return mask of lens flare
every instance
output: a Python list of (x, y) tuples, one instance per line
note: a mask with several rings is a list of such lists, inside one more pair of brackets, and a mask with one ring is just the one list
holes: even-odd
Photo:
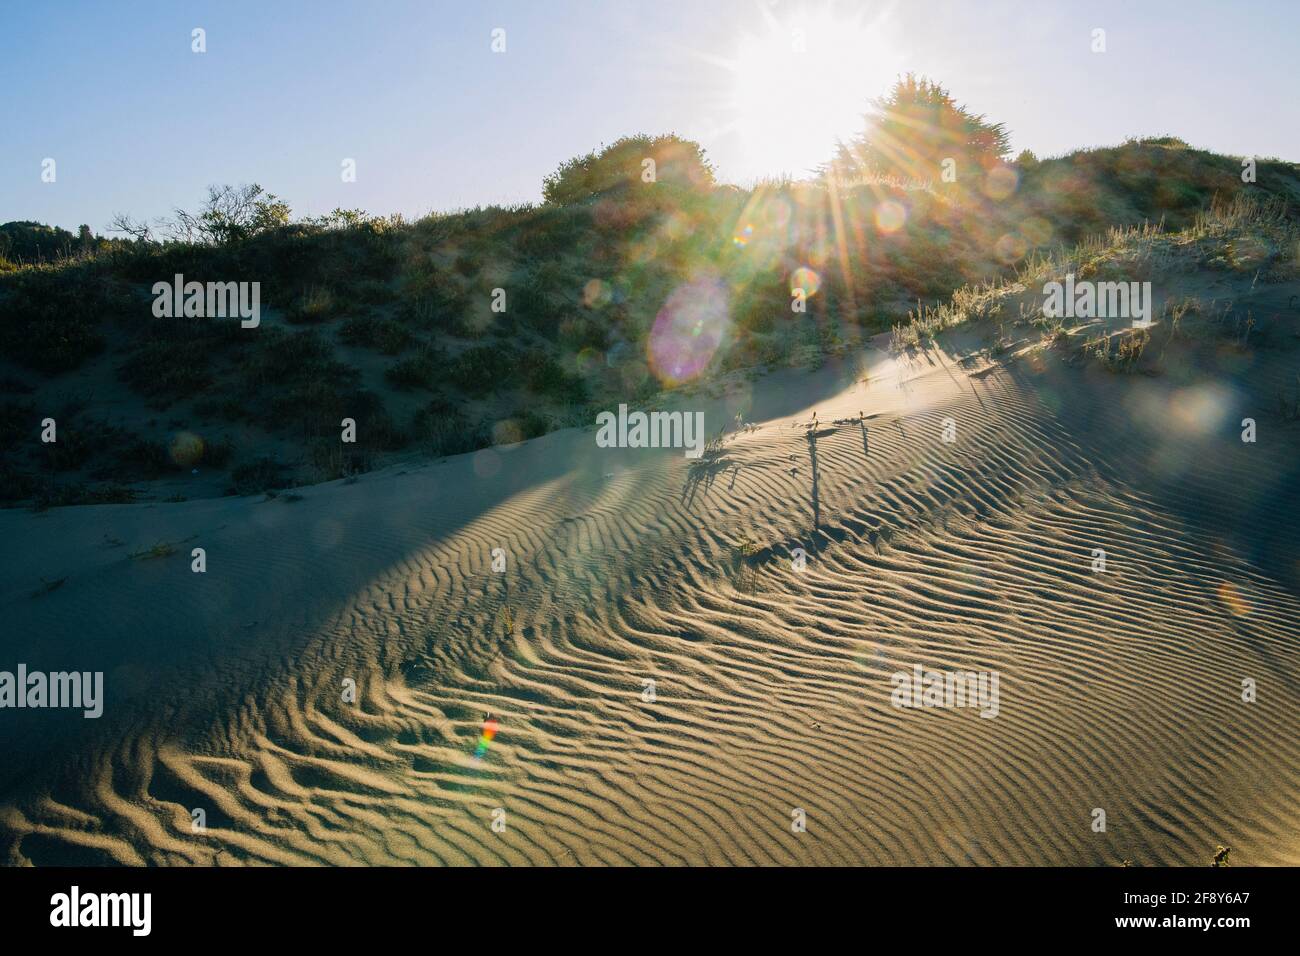
[(738, 247), (743, 247), (747, 246), (753, 236), (753, 228), (751, 224), (746, 223), (743, 227), (737, 230), (733, 237), (733, 244)]
[(498, 446), (515, 444), (524, 440), (524, 435), (519, 422), (513, 419), (507, 419), (495, 423), (492, 429), (493, 435), (493, 444)]
[(724, 121), (737, 138), (741, 179), (763, 175), (773, 170), (803, 170), (816, 166), (842, 142), (860, 129), (863, 91), (883, 88), (905, 65), (897, 26), (884, 10), (850, 9), (863, 4), (782, 4), (767, 0), (760, 4), (763, 22), (754, 30), (740, 31), (722, 63), (732, 74), (732, 93), (722, 104)]
[(474, 754), (474, 759), (479, 760), (486, 754), (498, 730), (498, 723), (495, 718), (489, 717), (485, 722), (480, 736), (477, 742)]
[(997, 242), (995, 246), (995, 256), (1003, 263), (1009, 265), (1019, 261), (1026, 253), (1028, 249), (1027, 243), (1021, 236), (1013, 234), (1005, 234)]
[(662, 383), (676, 385), (696, 378), (708, 367), (722, 342), (729, 327), (727, 286), (717, 278), (700, 278), (678, 287), (657, 314), (647, 344), (650, 369)]
[(983, 189), (985, 195), (994, 200), (999, 201), (1005, 199), (1015, 192), (1018, 185), (1018, 174), (1012, 167), (1001, 165), (989, 170), (985, 178)]
[(494, 477), (501, 469), (500, 455), (490, 449), (482, 449), (475, 453), (472, 462), (473, 469), (477, 477), (484, 479)]
[(891, 200), (886, 200), (876, 207), (874, 218), (878, 231), (888, 234), (895, 232), (903, 226), (906, 220), (906, 210), (901, 204)]
[(763, 205), (762, 214), (768, 225), (776, 230), (784, 230), (790, 223), (792, 216), (791, 204), (785, 198), (777, 196), (772, 198)]
[(1219, 583), (1216, 590), (1219, 599), (1234, 616), (1243, 617), (1250, 613), (1250, 608), (1237, 587), (1230, 582), (1224, 581)]
[(1020, 231), (1030, 245), (1035, 246), (1042, 246), (1050, 242), (1053, 234), (1053, 227), (1047, 220), (1041, 217), (1030, 217), (1021, 224)]
[(655, 260), (659, 253), (659, 245), (654, 236), (649, 236), (641, 242), (635, 242), (629, 246), (626, 258), (629, 264), (636, 265), (644, 265)]
[(799, 290), (803, 290), (804, 298), (811, 298), (820, 289), (821, 279), (818, 273), (809, 267), (798, 267), (792, 274), (790, 280), (790, 289), (792, 294)]
[(202, 439), (197, 435), (187, 431), (176, 433), (170, 444), (169, 451), (171, 459), (179, 466), (186, 468), (193, 468), (203, 457), (205, 445)]
[(611, 290), (607, 283), (598, 278), (593, 278), (584, 285), (583, 294), (583, 305), (589, 308), (599, 308), (609, 303), (611, 296)]
[[(680, 212), (670, 212), (662, 221), (659, 230), (661, 237), (668, 241), (679, 241), (690, 235), (692, 230), (692, 224), (689, 217)], [(692, 168), (691, 173), (697, 172)]]

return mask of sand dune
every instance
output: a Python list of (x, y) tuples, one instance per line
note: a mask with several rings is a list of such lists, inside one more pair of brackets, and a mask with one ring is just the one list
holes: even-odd
[[(967, 361), (958, 341), (899, 359), (876, 349), (813, 373), (782, 372), (688, 407), (704, 409), (710, 432), (740, 411), (760, 428), (732, 435), (717, 456), (692, 463), (676, 450), (596, 449), (593, 430), (560, 432), (524, 444), (302, 490), (303, 501), (239, 499), (0, 513), (2, 598), (13, 661), (104, 670), (110, 697), (100, 721), (25, 711), (4, 725), (0, 828), (7, 863), (438, 864), (1204, 864), (1220, 842), (1244, 864), (1300, 864), (1300, 734), (1300, 548), (1273, 508), (1297, 500), (1295, 435), (1243, 446), (1232, 423), (1238, 398), (1217, 433), (1173, 433), (1168, 383), (1093, 375), (1036, 360)], [(916, 666), (999, 672), (1000, 714), (892, 707), (890, 674)], [(488, 714), (500, 727), (480, 759), (473, 755)], [(176, 544), (171, 557), (126, 557), (161, 540)], [(207, 574), (189, 572), (189, 548), (207, 549)], [(205, 809), (207, 832), (191, 833), (191, 808)], [(1258, 681), (1258, 701), (1241, 701), (1242, 678)], [(344, 678), (357, 681), (358, 704), (340, 700)], [(1092, 548), (1106, 549), (1107, 573), (1092, 571)], [(32, 596), (41, 579), (67, 578), (57, 590)], [(493, 548), (507, 552), (506, 573), (491, 571)], [(1106, 810), (1107, 832), (1092, 832), (1093, 808)], [(791, 832), (793, 810), (806, 812), (807, 832)], [(812, 443), (801, 425), (816, 412), (820, 426)], [(807, 552), (806, 570), (793, 569), (793, 548)]]

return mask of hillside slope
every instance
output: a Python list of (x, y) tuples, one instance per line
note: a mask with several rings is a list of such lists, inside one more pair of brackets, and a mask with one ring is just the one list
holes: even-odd
[[(1162, 220), (1168, 230), (1187, 226), (1214, 201), (1245, 194), (1294, 202), (1300, 191), (1295, 165), (1261, 160), (1256, 184), (1242, 183), (1240, 161), (1161, 139), (981, 171), (951, 184), (905, 187), (881, 181), (760, 184), (752, 190), (643, 184), (636, 166), (626, 182), (578, 202), (431, 216), (415, 223), (348, 215), (323, 223), (298, 223), (220, 245), (85, 242), (61, 258), (0, 270), (0, 502), (37, 505), (177, 499), (280, 489), (357, 474), (391, 461), (413, 461), (505, 444), (594, 419), (594, 412), (626, 402), (652, 407), (674, 394), (775, 367), (814, 365), (897, 323), (920, 301), (935, 304), (965, 284), (1001, 280), (1029, 262), (1110, 228)], [(229, 319), (154, 317), (152, 285), (178, 275), (189, 281), (258, 282), (263, 316), (254, 330)], [(22, 223), (6, 226), (11, 255), (43, 255), (56, 232)], [(694, 320), (708, 324), (704, 348), (681, 375), (663, 366)], [(58, 444), (39, 441), (46, 417), (58, 422)], [(356, 443), (339, 441), (344, 418), (357, 422)], [(792, 288), (807, 293), (806, 312), (793, 311)]]
[[(26, 733), (23, 713), (4, 725), (0, 826), (7, 863), (459, 863), (1206, 864), (1220, 843), (1242, 864), (1300, 864), (1300, 717), (1300, 390), (1283, 403), (1276, 393), (1300, 357), (1299, 278), (1279, 251), (1297, 238), (1287, 221), (1240, 210), (1203, 218), (1186, 233), (1128, 232), (1079, 261), (1042, 264), (1044, 276), (1090, 264), (1096, 276), (1147, 261), (1163, 289), (1158, 318), (1136, 358), (1116, 359), (1128, 322), (1049, 323), (1033, 283), (965, 293), (909, 343), (883, 335), (813, 371), (784, 370), (691, 402), (710, 424), (749, 421), (694, 463), (676, 450), (598, 449), (588, 428), (304, 490), (300, 501), (233, 499), (0, 513), (0, 608), (30, 666), (92, 666), (113, 676), (103, 719), (68, 718), (58, 739)], [(917, 667), (999, 673), (998, 714), (893, 706), (894, 676)], [(205, 546), (209, 572), (190, 574), (188, 552)], [(192, 832), (192, 809), (206, 810), (207, 832)], [(1257, 421), (1257, 441), (1242, 442), (1244, 417)], [(489, 747), (480, 742), (489, 716), (499, 727)], [(341, 699), (345, 679), (359, 688), (357, 704)], [(1268, 265), (1241, 269), (1245, 249)]]

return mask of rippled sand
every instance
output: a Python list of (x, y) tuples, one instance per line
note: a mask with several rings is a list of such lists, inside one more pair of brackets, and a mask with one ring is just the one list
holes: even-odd
[[(959, 362), (956, 347), (896, 360), (876, 350), (813, 373), (781, 372), (699, 404), (712, 431), (740, 410), (760, 427), (733, 436), (716, 459), (693, 464), (678, 451), (596, 449), (593, 431), (567, 431), (504, 449), (302, 490), (303, 501), (239, 499), (1, 513), (5, 668), (104, 670), (109, 697), (101, 720), (31, 710), (0, 713), (0, 850), (9, 864), (1080, 864), (1207, 864), (1217, 844), (1232, 845), (1234, 864), (1300, 864), (1300, 567), (1296, 431), (1243, 446), (1231, 422), (1212, 434), (1183, 431), (1169, 413), (1171, 383), (1093, 374), (1032, 360)], [(1000, 673), (1000, 713), (892, 707), (890, 675), (915, 666)], [(177, 547), (169, 558), (127, 557), (162, 540)], [(473, 756), (489, 714), (499, 728), (480, 758)], [(206, 548), (208, 572), (190, 573), (190, 548)], [(67, 577), (59, 589), (33, 597), (40, 580)], [(1242, 679), (1257, 681), (1258, 700), (1242, 702)], [(1107, 552), (1107, 573), (1093, 572), (1093, 548)], [(801, 425), (815, 412), (821, 425), (812, 443)], [(358, 703), (342, 700), (344, 679), (356, 680)], [(494, 548), (505, 549), (506, 572), (491, 571)], [(1106, 810), (1106, 832), (1093, 832), (1094, 808)], [(192, 833), (193, 809), (206, 814), (206, 832)], [(792, 831), (793, 810), (805, 811), (806, 832)], [(940, 440), (951, 417), (957, 441)]]

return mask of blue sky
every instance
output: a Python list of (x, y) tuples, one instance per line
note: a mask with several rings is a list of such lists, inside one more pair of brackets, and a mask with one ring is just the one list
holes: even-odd
[[(3, 117), (0, 126), (0, 221), (28, 219), (102, 231), (116, 211), (147, 219), (198, 204), (208, 183), (258, 182), (289, 201), (298, 215), (316, 215), (337, 206), (413, 216), (471, 205), (538, 200), (542, 178), (564, 160), (630, 132), (675, 132), (702, 142), (723, 179), (742, 183), (784, 172), (799, 175), (829, 155), (833, 140), (900, 71), (915, 70), (942, 81), (961, 102), (1010, 128), (1015, 148), (1051, 155), (1143, 134), (1174, 134), (1214, 151), (1300, 160), (1299, 4), (1163, 2), (814, 2), (787, 0), (550, 0), (491, 2), (427, 0), (139, 2), (6, 4), (0, 38)], [(206, 29), (207, 53), (191, 53), (191, 29)], [(341, 182), (342, 159), (356, 159), (357, 182)], [(1106, 30), (1106, 53), (1090, 51), (1092, 29)], [(506, 53), (491, 52), (491, 30), (506, 30)], [(41, 162), (56, 160), (57, 182), (41, 182)]]

